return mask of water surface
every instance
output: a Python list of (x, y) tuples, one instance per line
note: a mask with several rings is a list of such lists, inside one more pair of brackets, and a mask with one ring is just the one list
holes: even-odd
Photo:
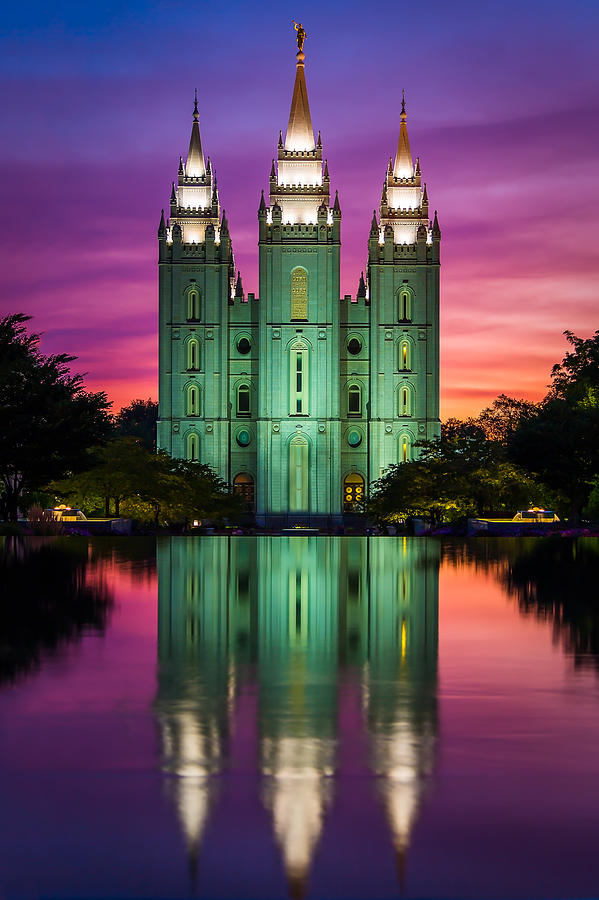
[(599, 814), (599, 541), (591, 539), (480, 539), (464, 542), (393, 538), (174, 538), (149, 539), (70, 538), (6, 539), (0, 548), (0, 785), (3, 827), (0, 842), (0, 897), (374, 897), (589, 897), (597, 894)]

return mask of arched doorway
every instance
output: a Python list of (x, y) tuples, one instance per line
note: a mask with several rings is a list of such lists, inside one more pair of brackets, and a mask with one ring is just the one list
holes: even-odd
[(252, 510), (254, 506), (255, 490), (254, 481), (251, 475), (247, 473), (240, 473), (233, 479), (233, 492), (242, 497), (247, 506), (248, 510)]
[(351, 473), (344, 479), (344, 512), (348, 513), (357, 511), (364, 499), (364, 494), (365, 484), (364, 479), (359, 473)]
[(308, 480), (308, 440), (300, 435), (295, 435), (289, 443), (289, 508), (291, 512), (308, 512), (309, 503)]

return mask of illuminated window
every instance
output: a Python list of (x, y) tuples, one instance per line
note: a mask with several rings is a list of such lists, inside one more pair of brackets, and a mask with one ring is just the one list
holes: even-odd
[(200, 415), (200, 395), (198, 385), (189, 385), (187, 389), (186, 408), (186, 416), (196, 416)]
[(400, 345), (400, 369), (407, 370), (411, 369), (411, 360), (410, 345), (408, 341), (402, 341)]
[(402, 290), (399, 294), (399, 302), (398, 317), (400, 321), (410, 321), (412, 317), (411, 306), (411, 296), (410, 292), (406, 290)]
[(193, 288), (188, 291), (187, 296), (187, 320), (196, 321), (200, 319), (200, 297), (198, 289)]
[(400, 438), (400, 446), (399, 450), (400, 456), (399, 462), (406, 462), (411, 460), (411, 439), (409, 435), (402, 435)]
[(186, 456), (189, 461), (196, 462), (199, 460), (199, 438), (194, 432), (187, 435), (186, 446)]
[(290, 415), (306, 415), (308, 412), (308, 350), (306, 346), (298, 343), (293, 346), (290, 352)]
[(251, 413), (250, 390), (250, 386), (246, 384), (241, 384), (237, 389), (237, 407), (236, 411), (238, 417), (249, 417)]
[(344, 483), (344, 512), (351, 512), (357, 510), (364, 499), (364, 489), (365, 485), (363, 477), (356, 473), (352, 473), (345, 478)]
[(308, 297), (307, 272), (304, 268), (296, 267), (291, 271), (291, 320), (306, 320), (308, 317)]
[(410, 387), (406, 385), (400, 386), (399, 395), (399, 416), (411, 416), (412, 396)]
[(362, 403), (361, 400), (361, 387), (358, 385), (350, 385), (348, 389), (348, 416), (360, 416)]
[(249, 508), (253, 507), (255, 494), (254, 480), (251, 475), (244, 473), (240, 473), (234, 477), (233, 484), (233, 489), (234, 493), (241, 496)]
[(199, 365), (200, 354), (199, 341), (192, 337), (187, 344), (187, 366), (188, 370), (198, 370), (200, 366)]

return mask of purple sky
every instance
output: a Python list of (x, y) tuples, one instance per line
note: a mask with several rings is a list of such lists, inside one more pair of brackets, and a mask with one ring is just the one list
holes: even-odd
[(437, 2), (411, 8), (389, 3), (273, 4), (103, 3), (43, 5), (38, 1), (6, 9), (0, 59), (4, 97), (0, 173), (5, 215), (0, 312), (22, 311), (35, 316), (33, 326), (45, 333), (44, 350), (74, 353), (91, 389), (105, 389), (117, 406), (156, 393), (157, 317), (156, 228), (189, 137), (194, 88), (198, 86), (203, 147), (213, 160), (246, 290), (257, 290), (257, 209), (261, 188), (266, 186), (279, 129), (286, 127), (294, 75), (295, 45), (291, 19), (301, 20), (308, 34), (306, 72), (314, 127), (321, 130), (333, 188), (338, 188), (342, 210), (342, 293), (356, 293), (373, 207), (378, 204), (386, 162), (397, 142), (401, 88), (406, 89), (409, 133), (442, 228), (442, 416), (476, 412), (501, 392), (538, 399), (543, 395), (551, 366), (565, 352), (564, 328), (586, 337), (597, 328), (599, 258), (594, 238), (599, 218), (599, 45), (599, 5), (593, 0), (503, 3)]

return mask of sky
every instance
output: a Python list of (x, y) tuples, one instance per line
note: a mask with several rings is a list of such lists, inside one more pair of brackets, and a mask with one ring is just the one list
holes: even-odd
[(157, 226), (189, 139), (194, 88), (198, 89), (202, 143), (213, 163), (246, 291), (257, 291), (257, 211), (261, 188), (266, 188), (279, 131), (286, 128), (295, 71), (295, 18), (306, 28), (306, 73), (313, 124), (321, 132), (333, 189), (338, 188), (342, 212), (342, 294), (354, 294), (364, 265), (372, 210), (378, 206), (386, 162), (396, 149), (402, 88), (406, 91), (409, 135), (442, 230), (441, 347), (441, 416), (472, 416), (501, 393), (537, 400), (544, 396), (551, 367), (566, 352), (565, 329), (587, 338), (599, 327), (599, 258), (595, 236), (599, 231), (599, 3), (595, 0), (430, 1), (420, 5), (384, 2), (208, 3), (203, 0), (70, 2), (31, 2), (5, 8), (0, 46), (2, 125), (0, 137), (0, 182), (5, 224), (0, 250), (0, 315), (20, 311), (33, 316), (32, 328), (43, 333), (43, 351), (73, 353), (90, 390), (105, 390), (117, 409), (135, 398), (157, 397)]

